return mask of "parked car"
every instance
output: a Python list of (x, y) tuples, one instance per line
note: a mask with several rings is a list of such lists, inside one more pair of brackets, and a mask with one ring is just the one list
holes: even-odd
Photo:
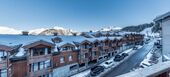
[(115, 58), (117, 58), (121, 57), (121, 55), (116, 55)]
[(133, 46), (133, 50), (137, 50), (139, 48), (135, 46), (134, 48)]
[(140, 65), (141, 68), (145, 68), (151, 66), (150, 64), (142, 63)]
[(119, 55), (115, 56), (114, 61), (118, 62), (119, 61), (123, 60), (124, 58), (124, 56), (119, 56), (121, 55), (117, 56)]
[(105, 62), (100, 65), (102, 66), (106, 69), (114, 65), (112, 60), (109, 60)]
[(102, 66), (96, 66), (92, 68), (91, 67), (90, 75), (92, 76), (96, 76), (100, 74), (100, 73), (104, 71), (104, 67)]
[(128, 53), (123, 53), (122, 56), (126, 57), (127, 55), (128, 57)]

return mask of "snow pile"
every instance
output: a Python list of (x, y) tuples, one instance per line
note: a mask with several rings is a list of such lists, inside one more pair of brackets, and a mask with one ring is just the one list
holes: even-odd
[(19, 57), (24, 55), (26, 53), (23, 48), (20, 48), (19, 51), (15, 56)]
[(145, 34), (147, 36), (152, 36), (152, 27), (148, 28), (147, 28), (140, 32), (141, 34)]
[(170, 58), (165, 55), (163, 55), (163, 61), (170, 61)]
[(113, 30), (111, 31), (121, 30), (123, 28), (119, 27), (106, 27), (104, 28), (103, 28), (99, 31), (110, 31)]
[(152, 53), (148, 53), (144, 60), (139, 64), (142, 66), (150, 66), (152, 64), (149, 63), (150, 59), (151, 58), (153, 54)]
[(89, 75), (90, 71), (91, 70), (87, 70), (85, 71), (80, 73), (72, 76), (70, 77), (87, 77)]
[[(170, 61), (166, 61), (168, 62), (164, 62), (156, 64), (147, 68), (139, 69), (136, 70), (122, 75), (116, 77), (147, 77), (151, 75), (153, 75), (157, 73), (160, 73), (160, 71), (164, 71), (168, 69), (169, 67), (170, 69), (170, 67), (169, 63), (170, 65)], [(161, 66), (161, 67), (160, 68), (160, 66)]]

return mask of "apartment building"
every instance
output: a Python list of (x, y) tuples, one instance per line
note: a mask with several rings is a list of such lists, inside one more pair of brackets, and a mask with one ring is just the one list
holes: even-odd
[(169, 42), (170, 36), (170, 31), (169, 33), (170, 25), (170, 12), (168, 12), (164, 14), (159, 16), (154, 19), (156, 25), (160, 26), (162, 30), (161, 29), (162, 33), (161, 31), (162, 38), (161, 42), (162, 48), (162, 52), (164, 56), (165, 57), (169, 57), (170, 59), (170, 54), (169, 50), (170, 40)]
[(120, 49), (123, 45), (132, 44), (136, 44), (143, 41), (143, 35), (137, 34), (125, 34), (127, 35), (120, 36), (94, 37), (96, 36), (89, 38), (82, 36), (44, 36), (36, 35), (38, 36), (30, 35), (0, 35), (0, 53), (2, 54), (0, 67), (0, 73), (2, 77), (66, 77), (75, 74), (88, 68), (92, 65), (94, 65), (110, 58), (116, 54), (117, 53), (121, 52)]

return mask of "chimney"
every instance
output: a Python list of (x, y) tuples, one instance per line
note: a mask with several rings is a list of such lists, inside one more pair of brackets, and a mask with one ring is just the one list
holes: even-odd
[(53, 33), (54, 36), (58, 36), (58, 33), (56, 32)]
[(22, 35), (28, 35), (29, 32), (27, 31), (22, 31)]
[(77, 33), (73, 33), (73, 36), (77, 36)]
[(90, 30), (90, 34), (91, 33), (94, 31)]

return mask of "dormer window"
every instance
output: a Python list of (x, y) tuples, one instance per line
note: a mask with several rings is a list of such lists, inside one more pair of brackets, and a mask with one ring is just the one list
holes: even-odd
[(69, 57), (69, 61), (72, 61), (72, 55), (69, 55), (68, 59)]
[(51, 54), (51, 48), (33, 48), (32, 50), (34, 51), (31, 52), (33, 56), (45, 55), (50, 54)]
[(51, 39), (54, 43), (58, 43), (62, 42), (62, 39), (60, 37), (56, 37)]
[(64, 62), (64, 57), (60, 57), (60, 63), (64, 63), (65, 61)]
[(7, 55), (7, 52), (3, 51), (0, 51), (0, 60), (2, 60), (6, 59)]
[(97, 47), (99, 44), (100, 43), (96, 42), (94, 43), (94, 47)]
[(74, 50), (74, 47), (68, 46), (66, 46), (61, 49), (64, 51), (69, 51)]

